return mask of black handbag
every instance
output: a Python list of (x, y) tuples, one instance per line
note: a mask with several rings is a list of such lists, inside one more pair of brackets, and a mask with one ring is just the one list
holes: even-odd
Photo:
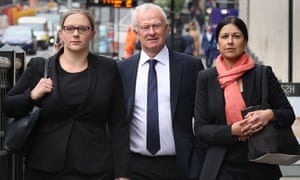
[[(10, 118), (8, 119), (6, 128), (4, 136), (3, 148), (10, 153), (18, 154), (21, 155), (25, 155), (26, 153), (28, 141), (37, 121), (38, 121), (41, 108), (34, 106), (31, 112), (24, 116), (19, 118)], [(48, 59), (45, 59), (44, 72), (45, 79), (48, 75)]]
[[(272, 164), (284, 165), (288, 165), (293, 163), (300, 159), (300, 147), (298, 142), (290, 126), (284, 127), (274, 126), (274, 123), (270, 122), (264, 128), (264, 129), (254, 134), (249, 138), (248, 143), (248, 157), (249, 161)], [(267, 100), (268, 98), (268, 81), (266, 73), (266, 66), (258, 66), (256, 69), (258, 79), (261, 77), (262, 103), (263, 104), (248, 108), (243, 114), (244, 115), (249, 111), (261, 109), (265, 109), (269, 107)]]

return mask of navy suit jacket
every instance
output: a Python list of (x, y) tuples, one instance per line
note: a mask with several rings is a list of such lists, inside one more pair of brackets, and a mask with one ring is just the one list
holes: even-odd
[[(169, 50), (170, 78), (170, 95), (171, 111), (176, 152), (176, 158), (179, 172), (181, 172), (182, 178), (183, 180), (192, 179), (196, 179), (200, 172), (202, 165), (201, 159), (202, 159), (201, 153), (195, 153), (195, 139), (192, 127), (192, 120), (194, 113), (194, 104), (196, 83), (198, 71), (204, 69), (201, 60), (191, 56)], [(125, 98), (125, 105), (127, 109), (127, 114), (129, 119), (132, 119), (135, 95), (136, 81), (137, 71), (140, 54), (136, 54), (128, 59), (119, 62), (118, 65), (121, 76), (123, 82)]]

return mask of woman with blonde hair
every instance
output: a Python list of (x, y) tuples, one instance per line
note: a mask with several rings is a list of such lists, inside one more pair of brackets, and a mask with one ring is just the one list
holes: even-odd
[(71, 10), (62, 18), (60, 36), (63, 45), (54, 56), (49, 59), (48, 78), (42, 78), (44, 67), (43, 59), (39, 57), (31, 60), (28, 67), (14, 88), (9, 91), (4, 103), (4, 112), (9, 116), (19, 117), (25, 115), (34, 106), (41, 107), (40, 115), (32, 137), (31, 143), (25, 158), (25, 180), (122, 180), (128, 180), (129, 172), (129, 130), (123, 100), (123, 93), (122, 84), (115, 60), (92, 54), (89, 50), (90, 41), (94, 38), (96, 32), (92, 17), (86, 10)]

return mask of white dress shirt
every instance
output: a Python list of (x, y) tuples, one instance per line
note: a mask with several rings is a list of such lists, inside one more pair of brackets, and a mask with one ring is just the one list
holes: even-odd
[[(154, 155), (175, 155), (175, 147), (173, 131), (171, 114), (170, 91), (170, 77), (169, 58), (169, 54), (168, 50), (166, 46), (152, 59), (156, 59), (158, 61), (155, 67), (157, 75), (158, 100), (159, 122), (160, 146), (160, 150)], [(148, 75), (149, 65), (148, 60), (151, 59), (148, 55), (141, 51), (140, 59), (139, 61), (137, 73), (136, 86), (134, 103), (133, 118), (131, 121), (130, 132), (130, 148), (132, 152), (138, 153), (143, 155), (152, 156), (152, 155), (147, 149), (146, 145), (147, 137), (147, 95)]]

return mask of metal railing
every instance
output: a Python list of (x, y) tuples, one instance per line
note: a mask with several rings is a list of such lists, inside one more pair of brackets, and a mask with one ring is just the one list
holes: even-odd
[(23, 158), (14, 155), (9, 153), (3, 149), (3, 144), (6, 126), (8, 117), (5, 116), (2, 110), (3, 101), (8, 92), (14, 85), (17, 79), (20, 77), (24, 70), (25, 58), (25, 52), (18, 47), (5, 47), (0, 49), (0, 107), (0, 180), (23, 180)]

